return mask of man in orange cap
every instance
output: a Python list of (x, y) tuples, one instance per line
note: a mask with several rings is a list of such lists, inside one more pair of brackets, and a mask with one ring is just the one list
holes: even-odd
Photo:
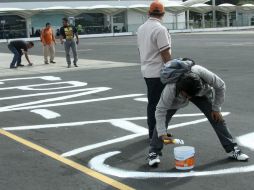
[(148, 104), (147, 109), (147, 120), (149, 131), (149, 139), (152, 139), (154, 129), (156, 124), (155, 115), (156, 106), (160, 98), (161, 93), (164, 87), (160, 80), (160, 71), (164, 63), (167, 63), (171, 58), (171, 38), (166, 27), (161, 24), (165, 12), (163, 4), (158, 1), (154, 1), (156, 2), (151, 3), (149, 11), (149, 19), (142, 25), (138, 28), (137, 35), (138, 47), (140, 55), (141, 63), (141, 71), (146, 83), (147, 87)]

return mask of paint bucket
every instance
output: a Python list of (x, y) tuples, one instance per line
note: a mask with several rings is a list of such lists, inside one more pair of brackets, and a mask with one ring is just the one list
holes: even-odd
[(182, 170), (186, 170), (191, 169), (194, 167), (195, 161), (195, 156), (194, 158), (195, 152), (195, 148), (190, 146), (179, 146), (174, 148), (175, 164), (176, 169)]

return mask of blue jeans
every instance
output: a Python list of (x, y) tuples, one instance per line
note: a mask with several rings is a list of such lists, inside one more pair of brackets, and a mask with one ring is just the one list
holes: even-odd
[(10, 65), (10, 67), (15, 67), (16, 62), (18, 66), (19, 65), (21, 64), (21, 56), (22, 56), (18, 50), (13, 46), (12, 45), (8, 45), (9, 50), (14, 54), (14, 56), (12, 61)]
[(77, 48), (75, 40), (66, 40), (64, 43), (65, 50), (66, 56), (66, 60), (68, 65), (72, 64), (71, 63), (70, 53), (70, 49), (72, 49), (73, 56), (74, 58), (73, 63), (76, 64), (77, 64), (78, 59), (77, 52)]

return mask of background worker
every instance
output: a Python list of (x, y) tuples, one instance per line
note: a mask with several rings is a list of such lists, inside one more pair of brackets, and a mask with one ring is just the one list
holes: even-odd
[(49, 64), (48, 60), (48, 56), (50, 56), (50, 63), (57, 63), (54, 61), (55, 53), (55, 45), (56, 45), (54, 33), (51, 27), (50, 23), (46, 23), (46, 27), (42, 30), (40, 37), (41, 37), (41, 41), (43, 46), (44, 62), (45, 64)]
[(164, 63), (168, 62), (171, 58), (171, 39), (170, 35), (167, 30), (168, 29), (161, 24), (163, 17), (165, 13), (163, 4), (157, 1), (152, 3), (151, 3), (149, 11), (149, 19), (142, 25), (138, 28), (137, 35), (138, 49), (139, 49), (141, 64), (141, 71), (146, 83), (147, 87), (148, 104), (147, 107), (147, 122), (149, 130), (149, 139), (152, 140), (153, 131), (156, 125), (155, 114), (156, 106), (160, 98), (161, 93), (164, 87), (160, 80), (160, 71)]
[(28, 49), (32, 49), (30, 48), (34, 47), (34, 43), (30, 41), (28, 42), (26, 42), (22, 40), (13, 40), (15, 41), (11, 41), (8, 45), (9, 50), (14, 54), (14, 56), (12, 61), (10, 65), (10, 69), (16, 68), (25, 65), (21, 64), (21, 58), (24, 53), (26, 59), (28, 62), (28, 66), (32, 66), (33, 65), (28, 56)]
[[(67, 18), (63, 18), (62, 21), (63, 21), (63, 25), (60, 29), (60, 38), (61, 44), (64, 44), (66, 56), (67, 66), (69, 69), (71, 66), (70, 49), (71, 47), (73, 55), (74, 58), (73, 63), (75, 67), (78, 67), (77, 63), (78, 59), (77, 52), (77, 48), (76, 44), (80, 43), (79, 42), (79, 38), (78, 35), (77, 30), (75, 27), (68, 24), (68, 20)], [(76, 39), (76, 43), (75, 41), (74, 36), (75, 34)]]

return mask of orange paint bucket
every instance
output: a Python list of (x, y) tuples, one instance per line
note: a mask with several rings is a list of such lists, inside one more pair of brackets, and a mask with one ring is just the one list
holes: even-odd
[(174, 148), (175, 164), (176, 169), (183, 170), (188, 170), (193, 168), (195, 164), (195, 148), (190, 146), (179, 146), (181, 147), (176, 147)]

